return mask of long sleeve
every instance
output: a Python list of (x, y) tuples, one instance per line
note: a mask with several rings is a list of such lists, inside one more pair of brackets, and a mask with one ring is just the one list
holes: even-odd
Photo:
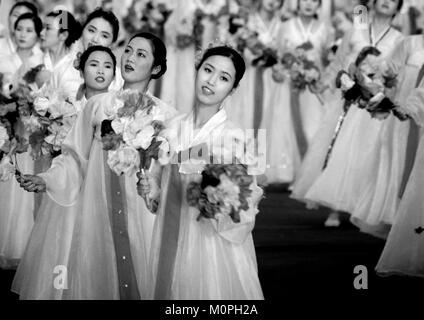
[(94, 130), (93, 121), (96, 110), (96, 106), (93, 100), (90, 100), (83, 110), (78, 116), (74, 125), (67, 137), (62, 146), (62, 154), (53, 160), (52, 165), (49, 170), (38, 175), (46, 181), (47, 189), (46, 191), (50, 198), (61, 206), (70, 206), (74, 205), (78, 197), (81, 187), (83, 183), (89, 158), (91, 148), (94, 137)]
[(249, 205), (249, 209), (246, 211), (240, 211), (240, 222), (237, 223), (233, 222), (230, 216), (221, 217), (218, 221), (213, 219), (210, 220), (216, 230), (220, 236), (233, 243), (242, 244), (253, 230), (255, 223), (256, 214), (259, 212), (258, 207), (259, 202), (262, 197), (263, 193), (262, 189), (258, 186), (255, 179), (251, 186), (252, 191), (253, 191), (251, 196), (248, 200)]
[(417, 124), (420, 127), (424, 127), (424, 87), (420, 87), (413, 90), (406, 101), (405, 105), (401, 105), (402, 111), (409, 115)]
[(328, 82), (331, 86), (331, 90), (335, 90), (335, 79), (338, 72), (346, 67), (346, 60), (350, 53), (350, 43), (352, 35), (352, 30), (344, 36), (338, 49), (334, 60), (327, 68), (323, 76), (323, 79), (327, 79)]

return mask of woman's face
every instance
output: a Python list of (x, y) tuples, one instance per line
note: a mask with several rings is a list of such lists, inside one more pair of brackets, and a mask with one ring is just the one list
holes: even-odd
[(320, 6), (320, 1), (318, 0), (299, 0), (299, 14), (302, 16), (306, 16), (308, 17), (316, 15)]
[(91, 20), (84, 29), (82, 35), (82, 42), (85, 50), (89, 47), (94, 45), (98, 45), (108, 47), (112, 46), (113, 40), (113, 30), (112, 26), (109, 22), (102, 18), (96, 18)]
[(85, 64), (85, 67), (83, 73), (84, 80), (87, 87), (97, 91), (103, 91), (107, 90), (113, 80), (114, 76), (114, 66), (112, 58), (109, 54), (103, 51), (96, 51), (91, 53)]
[(383, 15), (390, 17), (394, 16), (396, 14), (399, 1), (400, 0), (377, 0), (374, 7), (375, 11)]
[(201, 104), (211, 106), (220, 105), (228, 95), (232, 92), (235, 80), (236, 72), (234, 65), (231, 59), (223, 56), (216, 55), (208, 58), (202, 64), (197, 72), (195, 86), (196, 98)]
[(261, 6), (265, 11), (270, 12), (275, 12), (275, 11), (280, 9), (283, 0), (262, 0), (261, 5)]
[(15, 24), (19, 16), (26, 13), (31, 13), (33, 12), (26, 7), (24, 6), (18, 6), (16, 7), (15, 7), (11, 13), (10, 13), (8, 21), (9, 25), (9, 30), (13, 31), (14, 29)]
[(26, 20), (21, 20), (18, 24), (16, 29), (15, 30), (15, 37), (17, 45), (19, 49), (30, 49), (34, 47), (38, 40), (38, 36), (35, 30), (34, 22), (33, 21), (29, 19), (24, 19)]
[(59, 20), (54, 17), (46, 17), (41, 34), (40, 35), (40, 43), (42, 48), (45, 49), (50, 49), (59, 44), (60, 41), (59, 36)]
[(127, 45), (121, 58), (121, 70), (122, 76), (125, 81), (129, 83), (134, 83), (143, 81), (151, 79), (152, 71), (156, 73), (161, 70), (152, 70), (154, 61), (153, 50), (152, 46), (149, 40), (140, 37), (136, 37), (130, 41)]

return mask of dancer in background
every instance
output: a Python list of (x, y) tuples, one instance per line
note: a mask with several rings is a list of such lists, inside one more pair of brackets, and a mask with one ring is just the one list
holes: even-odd
[[(13, 177), (9, 180), (4, 182), (0, 182), (0, 203), (2, 204), (0, 210), (0, 268), (16, 268), (24, 250), (33, 225), (34, 217), (34, 195), (30, 194), (19, 188), (19, 185)], [(5, 78), (9, 79), (12, 87), (16, 87), (19, 82), (27, 71), (41, 63), (42, 59), (42, 55), (40, 51), (35, 49), (42, 27), (42, 23), (39, 17), (35, 16), (31, 13), (25, 13), (16, 20), (14, 28), (14, 33), (17, 45), (16, 52), (11, 54), (0, 59), (0, 72), (4, 74)], [(35, 173), (35, 162), (30, 154), (30, 150), (26, 152), (16, 155), (17, 166), (25, 172), (31, 173)], [(23, 137), (28, 139), (30, 133), (22, 121), (18, 121), (15, 130)]]
[(397, 213), (395, 221), (391, 229), (384, 249), (376, 267), (377, 273), (384, 276), (391, 275), (402, 275), (420, 277), (424, 277), (424, 199), (422, 191), (424, 187), (424, 137), (422, 129), (424, 125), (424, 94), (423, 83), (421, 79), (421, 85), (411, 93), (407, 99), (406, 103), (400, 106), (402, 111), (411, 117), (421, 129), (420, 132), (419, 144), (413, 168)]
[[(332, 102), (320, 128), (310, 147), (300, 170), (299, 177), (294, 186), (292, 197), (305, 202), (323, 205), (333, 210), (325, 223), (326, 226), (335, 227), (341, 225), (337, 211), (343, 211), (351, 213), (355, 210), (363, 189), (376, 173), (373, 170), (373, 159), (378, 158), (378, 143), (383, 124), (380, 120), (373, 119), (367, 111), (359, 109), (354, 105), (350, 107), (347, 113), (343, 112), (344, 100), (339, 98)], [(375, 0), (369, 25), (367, 20), (363, 21), (364, 16), (355, 17), (355, 24), (351, 32), (347, 34), (337, 52), (336, 58), (329, 67), (327, 78), (329, 82), (333, 82), (338, 71), (347, 69), (350, 63), (356, 60), (358, 54), (365, 46), (374, 46), (382, 53), (381, 58), (387, 57), (393, 51), (403, 38), (402, 34), (391, 26), (392, 19), (401, 8), (402, 0), (393, 1), (383, 0)], [(339, 119), (344, 119), (342, 126), (338, 128)], [(329, 145), (333, 146), (329, 153)], [(336, 138), (335, 132), (339, 132)]]
[[(391, 226), (395, 221), (402, 190), (409, 176), (418, 143), (419, 130), (414, 122), (408, 121), (401, 121), (396, 117), (392, 115), (383, 121), (379, 139), (376, 145), (378, 152), (376, 157), (369, 161), (374, 161), (372, 177), (368, 180), (351, 215), (351, 221), (363, 231), (382, 238), (386, 238)], [(424, 35), (415, 35), (407, 37), (401, 41), (387, 60), (387, 65), (397, 77), (398, 83), (394, 98), (396, 105), (403, 106), (414, 88), (418, 85), (417, 79), (420, 69), (424, 63)]]
[[(71, 96), (75, 97), (83, 81), (79, 72), (74, 66), (81, 53), (86, 50), (89, 46), (98, 45), (109, 47), (117, 40), (119, 29), (119, 23), (115, 15), (110, 11), (106, 11), (99, 8), (89, 14), (84, 24), (80, 41), (75, 44), (70, 52), (56, 64), (51, 77), (49, 85), (53, 87), (66, 92)], [(122, 87), (123, 81), (118, 71), (116, 78), (111, 85), (111, 89), (116, 90)]]
[(16, 20), (17, 20), (19, 16), (25, 13), (30, 13), (34, 15), (38, 15), (38, 10), (35, 5), (29, 2), (25, 1), (19, 1), (14, 3), (9, 12), (8, 19), (8, 33), (2, 38), (0, 38), (0, 58), (4, 55), (10, 55), (16, 52), (17, 43), (14, 34)]

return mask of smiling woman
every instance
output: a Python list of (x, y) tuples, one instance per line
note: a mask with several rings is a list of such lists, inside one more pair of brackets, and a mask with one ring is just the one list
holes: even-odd
[[(146, 92), (152, 77), (160, 77), (166, 69), (166, 49), (160, 39), (151, 34), (142, 33), (137, 35), (129, 41), (121, 60), (122, 74), (125, 80), (124, 90), (99, 94), (88, 100), (62, 146), (62, 155), (54, 159), (50, 169), (36, 176), (30, 175), (22, 177), (21, 186), (31, 192), (46, 191), (51, 206), (41, 209), (30, 243), (25, 253), (25, 259), (18, 269), (12, 289), (20, 294), (20, 299), (146, 299), (149, 286), (148, 263), (154, 216), (149, 213), (142, 198), (136, 194), (136, 175), (118, 175), (110, 169), (108, 159), (101, 137), (103, 120), (109, 119), (110, 111), (125, 100), (126, 95), (143, 93), (150, 97), (154, 104), (150, 112), (166, 120), (175, 115), (175, 110)], [(103, 90), (113, 75), (114, 59), (109, 49), (91, 45), (80, 58), (80, 66), (87, 85), (87, 93)], [(66, 291), (52, 287), (52, 273), (56, 265), (66, 265), (69, 287)], [(146, 111), (137, 106), (143, 115)], [(61, 235), (58, 242), (57, 237), (58, 231)]]
[(254, 181), (250, 186), (251, 190), (248, 209), (241, 212), (240, 222), (234, 222), (225, 213), (221, 219), (199, 219), (199, 210), (188, 204), (188, 187), (190, 183), (199, 181), (204, 163), (181, 162), (177, 159), (179, 154), (203, 145), (214, 152), (204, 156), (216, 156), (224, 153), (234, 147), (242, 152), (230, 155), (244, 164), (246, 140), (235, 125), (229, 121), (222, 105), (224, 101), (237, 87), (245, 71), (244, 59), (234, 49), (224, 46), (207, 49), (198, 65), (195, 83), (195, 106), (192, 112), (172, 119), (168, 127), (171, 149), (174, 153), (171, 163), (161, 168), (157, 167), (153, 176), (141, 179), (139, 185), (139, 194), (159, 204), (153, 235), (151, 254), (152, 278), (149, 298), (186, 300), (195, 299), (264, 299), (258, 277), (255, 251), (251, 232), (254, 226), (258, 203), (261, 196), (261, 190)]

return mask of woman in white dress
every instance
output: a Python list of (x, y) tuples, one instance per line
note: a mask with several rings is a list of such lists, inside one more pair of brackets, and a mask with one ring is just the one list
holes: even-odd
[[(252, 64), (255, 59), (259, 58), (258, 53), (254, 52), (248, 48), (242, 52), (247, 65), (245, 75), (241, 81), (240, 86), (236, 92), (230, 96), (226, 103), (230, 106), (227, 109), (229, 119), (245, 129), (251, 129), (258, 130), (261, 124), (261, 120), (264, 114), (266, 95), (264, 91), (271, 82), (271, 74), (268, 68)], [(283, 1), (281, 0), (261, 0), (258, 5), (254, 4), (250, 4), (251, 8), (250, 13), (247, 19), (247, 29), (251, 32), (256, 32), (258, 40), (263, 44), (271, 48), (277, 49), (277, 36), (281, 23), (280, 11)]]
[[(43, 199), (36, 216), (33, 228), (24, 254), (18, 267), (12, 287), (12, 290), (20, 295), (20, 299), (61, 299), (63, 291), (54, 288), (51, 275), (56, 266), (67, 266), (75, 219), (80, 210), (80, 206), (62, 206), (46, 195)], [(114, 79), (116, 68), (116, 61), (114, 55), (107, 47), (92, 46), (82, 54), (80, 61), (80, 68), (83, 76), (86, 89), (85, 94), (78, 103), (79, 109), (83, 109), (89, 99), (94, 96), (108, 91), (109, 86)]]
[(165, 41), (169, 49), (168, 62), (170, 69), (164, 76), (162, 81), (161, 94), (160, 98), (167, 103), (176, 107), (179, 112), (187, 112), (192, 109), (193, 104), (194, 94), (190, 88), (194, 87), (195, 68), (194, 64), (195, 58), (195, 44), (192, 42), (184, 47), (179, 45), (179, 37), (183, 36), (190, 37), (193, 35), (194, 19), (196, 8), (195, 2), (191, 0), (179, 0), (174, 11), (171, 14), (165, 26)]
[[(329, 109), (310, 147), (300, 170), (299, 178), (295, 183), (292, 197), (305, 202), (325, 205), (333, 210), (326, 222), (326, 226), (340, 226), (338, 211), (353, 212), (363, 189), (375, 173), (373, 165), (378, 153), (378, 143), (383, 123), (377, 119), (373, 119), (367, 111), (360, 109), (353, 105), (345, 115), (343, 124), (332, 148), (331, 155), (328, 151), (343, 113), (343, 99), (335, 99), (329, 104)], [(363, 22), (361, 16), (357, 17), (352, 31), (345, 36), (336, 54), (336, 58), (330, 66), (327, 74), (328, 80), (332, 82), (337, 72), (348, 67), (356, 58), (361, 49), (370, 45), (379, 49), (381, 53), (381, 58), (387, 57), (403, 38), (402, 34), (391, 26), (392, 19), (400, 9), (402, 1), (396, 1), (376, 0), (369, 25), (367, 18)]]
[[(56, 70), (57, 66), (60, 66), (62, 60), (70, 54), (73, 49), (71, 48), (81, 36), (81, 25), (76, 20), (72, 14), (66, 11), (53, 11), (48, 13), (44, 20), (40, 40), (40, 46), (44, 53), (43, 63), (46, 71), (42, 71), (38, 76), (37, 84), (40, 88), (44, 83), (48, 81), (52, 73), (57, 72)], [(62, 22), (66, 20), (66, 24)]]
[[(52, 166), (48, 171), (37, 176), (24, 176), (20, 184), (29, 191), (46, 191), (49, 197), (61, 206), (78, 206), (78, 214), (73, 222), (71, 217), (70, 225), (58, 226), (63, 231), (72, 233), (72, 239), (58, 244), (66, 250), (64, 260), (67, 273), (67, 285), (56, 288), (60, 293), (49, 287), (47, 293), (49, 298), (69, 299), (144, 299), (147, 295), (148, 281), (148, 259), (154, 219), (145, 206), (143, 199), (137, 195), (135, 175), (119, 176), (112, 171), (107, 163), (108, 153), (103, 148), (101, 137), (101, 125), (110, 110), (114, 109), (119, 101), (119, 91), (97, 95), (89, 100), (80, 114), (62, 146), (63, 154), (54, 159)], [(166, 70), (166, 48), (160, 39), (150, 33), (140, 33), (131, 38), (122, 56), (121, 63), (122, 76), (125, 80), (124, 90), (146, 93), (150, 80), (159, 78)], [(16, 289), (22, 293), (25, 298), (37, 297), (38, 292), (32, 292), (32, 288), (26, 285), (37, 287), (37, 279), (51, 280), (53, 270), (47, 265), (45, 270), (40, 256), (35, 255), (32, 263), (43, 268), (32, 275), (31, 266), (27, 274), (17, 280)], [(175, 110), (156, 98), (147, 93), (154, 100), (153, 112), (162, 115), (166, 119), (175, 115)], [(31, 239), (36, 243), (50, 237), (54, 238), (57, 230), (47, 229), (54, 234), (46, 236), (38, 233), (39, 239)], [(25, 276), (30, 276), (33, 282), (29, 283), (25, 282)], [(45, 225), (40, 228), (49, 228)], [(55, 282), (50, 282), (51, 287)]]
[[(34, 218), (34, 195), (28, 193), (21, 189), (15, 179), (13, 178), (5, 182), (0, 182), (0, 203), (2, 204), (0, 208), (0, 268), (16, 268), (25, 248), (27, 240), (30, 234)], [(38, 55), (34, 47), (38, 41), (42, 26), (40, 18), (29, 13), (20, 16), (15, 23), (15, 29), (14, 33), (17, 41), (17, 47), (16, 52), (0, 60), (0, 70), (13, 86), (19, 82), (27, 71), (41, 63), (42, 57), (41, 51)], [(26, 172), (33, 173), (35, 168), (35, 163), (28, 151), (16, 156), (17, 161), (20, 169)], [(22, 122), (18, 122), (15, 129), (19, 132), (21, 136), (28, 138), (29, 134), (24, 127)]]
[[(319, 131), (313, 141), (302, 166), (300, 176), (294, 187), (292, 197), (306, 202), (324, 205), (333, 210), (326, 222), (326, 226), (340, 226), (338, 211), (353, 212), (364, 187), (374, 174), (373, 169), (373, 161), (377, 156), (380, 133), (383, 126), (381, 120), (373, 119), (367, 111), (351, 106), (344, 118), (344, 122), (335, 141), (330, 155), (328, 151), (333, 139), (340, 118), (343, 114), (343, 99), (331, 103)], [(382, 59), (389, 55), (403, 38), (402, 34), (391, 26), (392, 19), (400, 9), (401, 1), (394, 1), (376, 0), (370, 24), (355, 20), (354, 28), (344, 38), (334, 61), (329, 67), (328, 77), (334, 77), (340, 69), (346, 70), (350, 63), (354, 61), (362, 48), (370, 45), (380, 49)]]
[(0, 38), (0, 57), (10, 55), (16, 52), (16, 41), (14, 35), (15, 23), (19, 16), (25, 13), (32, 13), (33, 15), (37, 15), (38, 11), (34, 4), (26, 1), (17, 1), (11, 8), (9, 12), (8, 19), (8, 30), (9, 34), (7, 34), (4, 38)]
[[(98, 45), (109, 47), (117, 40), (119, 29), (119, 22), (115, 15), (111, 12), (99, 8), (89, 14), (84, 24), (81, 39), (72, 48), (72, 50), (59, 61), (57, 61), (54, 67), (50, 81), (51, 86), (68, 93), (70, 96), (75, 97), (80, 87), (83, 83), (80, 73), (74, 66), (81, 53), (86, 50), (89, 46)], [(110, 89), (115, 90), (122, 88), (123, 82), (122, 78), (118, 72), (116, 77), (112, 83)], [(63, 16), (59, 15), (63, 23)], [(65, 25), (63, 28), (71, 27)]]
[[(193, 181), (199, 181), (201, 171), (206, 163), (198, 160), (178, 162), (175, 157), (171, 163), (159, 169), (154, 177), (140, 180), (139, 193), (159, 203), (151, 248), (152, 278), (151, 299), (241, 299), (264, 299), (257, 272), (257, 263), (252, 235), (258, 203), (262, 193), (261, 189), (254, 182), (251, 186), (253, 193), (249, 201), (250, 209), (241, 212), (241, 221), (235, 224), (228, 215), (220, 219), (197, 219), (199, 210), (189, 206), (186, 199), (187, 185)], [(222, 106), (224, 100), (235, 88), (243, 75), (245, 67), (242, 57), (232, 49), (224, 46), (209, 48), (198, 65), (196, 80), (196, 105), (191, 113), (174, 118), (169, 125), (171, 153), (178, 158), (179, 153), (203, 144), (217, 156), (230, 152), (231, 156), (244, 163), (244, 137), (233, 123), (228, 120), (225, 110)], [(221, 141), (225, 136), (228, 146)], [(241, 147), (234, 153), (234, 146)], [(207, 155), (202, 155), (203, 159), (209, 159)]]
[(376, 267), (377, 273), (381, 275), (402, 275), (420, 277), (424, 277), (424, 199), (423, 195), (424, 181), (424, 137), (422, 129), (424, 125), (424, 95), (423, 82), (421, 81), (420, 87), (413, 90), (404, 105), (401, 105), (402, 110), (412, 118), (421, 129), (419, 144), (413, 168), (402, 199), (399, 206), (394, 223), (390, 231), (385, 247)]
[[(294, 181), (300, 166), (300, 160), (312, 138), (315, 134), (320, 124), (325, 109), (322, 101), (307, 88), (300, 93), (291, 87), (290, 79), (285, 79), (283, 83), (273, 81), (264, 89), (270, 93), (265, 95), (270, 99), (264, 101), (265, 107), (268, 111), (261, 127), (267, 129), (267, 142), (268, 148), (267, 159), (268, 163), (266, 175), (268, 183), (289, 183)], [(330, 30), (327, 24), (319, 20), (317, 15), (321, 5), (321, 1), (315, 0), (302, 0), (298, 2), (297, 15), (281, 25), (278, 39), (280, 54), (293, 51), (297, 47), (308, 42), (314, 46), (308, 52), (308, 56), (322, 71), (322, 53), (329, 41), (330, 35)]]
[[(363, 231), (379, 237), (385, 238), (392, 224), (394, 223), (402, 191), (402, 183), (409, 172), (406, 158), (409, 132), (415, 133), (415, 124), (407, 121), (401, 121), (393, 115), (383, 121), (378, 144), (375, 147), (379, 149), (378, 155), (374, 160), (374, 174), (365, 187), (351, 216), (351, 221)], [(398, 83), (394, 97), (396, 105), (404, 106), (410, 93), (417, 85), (417, 77), (424, 62), (424, 35), (415, 35), (407, 37), (399, 43), (395, 50), (387, 60), (388, 66), (397, 75)], [(412, 137), (417, 140), (418, 132)], [(413, 154), (415, 150), (411, 150)]]

